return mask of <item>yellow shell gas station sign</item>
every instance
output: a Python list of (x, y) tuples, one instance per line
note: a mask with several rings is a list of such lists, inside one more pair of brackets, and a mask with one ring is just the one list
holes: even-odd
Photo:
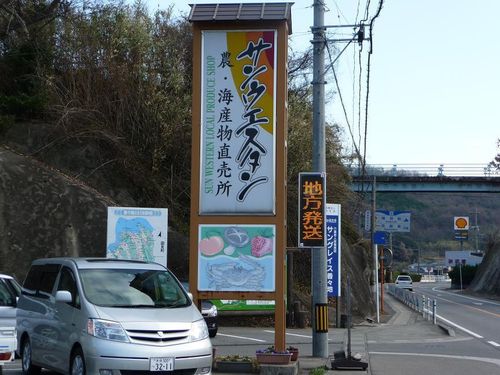
[(469, 217), (464, 216), (460, 216), (458, 217), (454, 217), (454, 230), (469, 230)]

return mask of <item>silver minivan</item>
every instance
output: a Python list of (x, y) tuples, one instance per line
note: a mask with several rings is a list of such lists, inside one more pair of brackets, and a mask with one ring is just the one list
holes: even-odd
[(34, 261), (25, 280), (17, 308), (18, 353), (21, 357), (23, 374), (37, 374), (43, 368), (69, 374), (124, 375), (155, 374), (211, 374), (212, 348), (206, 324), (201, 314), (175, 276), (162, 265), (138, 261), (98, 258), (49, 258)]

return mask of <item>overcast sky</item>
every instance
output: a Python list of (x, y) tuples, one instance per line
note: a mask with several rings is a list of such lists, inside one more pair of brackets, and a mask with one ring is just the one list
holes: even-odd
[[(367, 162), (373, 164), (474, 163), (486, 165), (497, 153), (496, 143), (500, 135), (500, 95), (496, 94), (500, 87), (500, 44), (497, 39), (497, 20), (500, 13), (500, 0), (386, 0), (374, 27), (367, 133)], [(352, 148), (352, 143), (347, 127), (347, 120), (351, 125), (355, 140), (359, 143), (359, 134), (364, 135), (364, 116), (368, 42), (363, 45), (361, 66), (363, 87), (361, 95), (362, 122), (358, 123), (358, 79), (359, 75), (358, 44), (352, 44), (337, 61), (336, 70), (348, 117), (346, 121), (338, 95), (334, 95), (326, 105), (327, 120), (339, 123), (344, 130), (345, 147)], [(313, 23), (312, 0), (297, 0), (292, 8), (292, 47), (299, 51), (310, 47), (310, 27)], [(328, 8), (325, 17), (325, 25), (354, 24), (363, 18), (367, 0), (358, 1), (352, 0), (325, 0)], [(198, 0), (189, 1), (147, 0), (151, 10), (171, 4), (180, 12), (188, 13), (190, 3), (213, 3), (218, 1)], [(369, 18), (375, 14), (380, 0), (371, 0)], [(341, 50), (345, 44), (333, 42), (332, 51)], [(353, 29), (334, 29), (348, 37)], [(336, 90), (332, 77), (327, 89)], [(331, 38), (342, 37), (330, 28)]]

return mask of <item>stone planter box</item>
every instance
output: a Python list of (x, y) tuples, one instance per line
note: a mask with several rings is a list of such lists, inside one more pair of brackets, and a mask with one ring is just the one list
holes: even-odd
[(215, 366), (216, 372), (229, 373), (255, 373), (256, 371), (254, 367), (252, 362), (244, 361), (217, 361)]
[(257, 360), (259, 364), (289, 364), (291, 361), (292, 353), (256, 353)]
[(291, 361), (294, 362), (292, 361), (296, 361), (298, 360), (299, 350), (297, 349), (288, 349), (288, 351), (292, 354), (291, 357)]

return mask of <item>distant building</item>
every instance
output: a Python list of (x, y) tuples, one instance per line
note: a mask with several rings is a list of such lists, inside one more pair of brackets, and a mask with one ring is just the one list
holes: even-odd
[(459, 264), (466, 265), (474, 266), (479, 264), (482, 262), (484, 254), (482, 252), (472, 251), (445, 251), (445, 266), (452, 267)]

